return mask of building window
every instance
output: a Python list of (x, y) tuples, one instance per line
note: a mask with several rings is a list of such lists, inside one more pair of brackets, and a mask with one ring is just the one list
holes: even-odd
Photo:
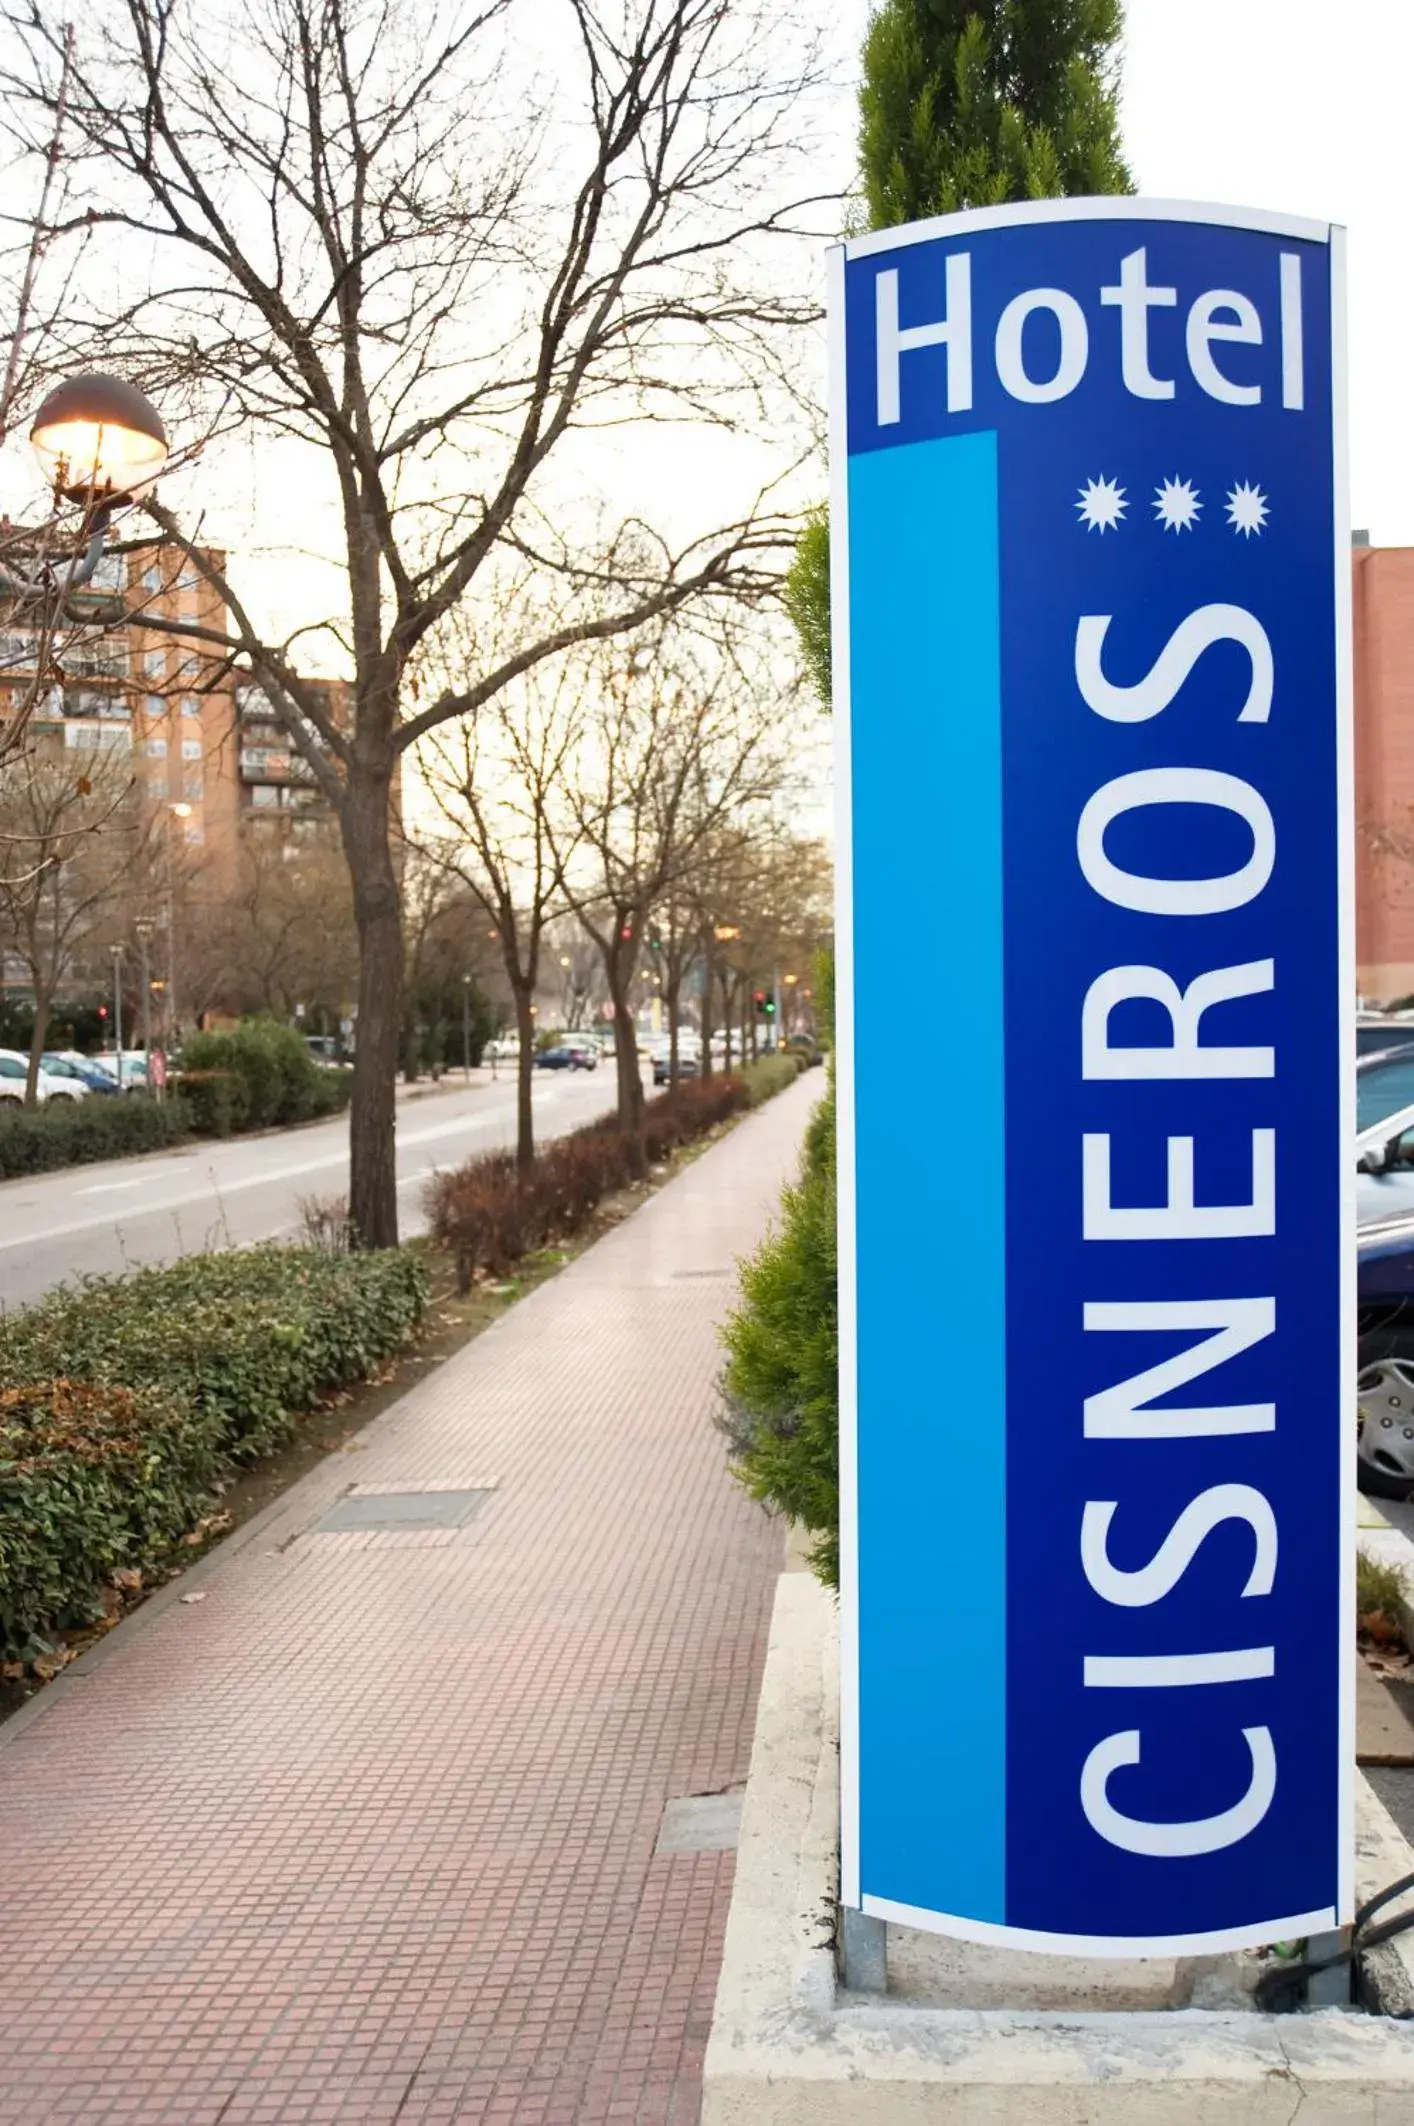
[(167, 797), (168, 785), (165, 775), (150, 775), (147, 779), (147, 787), (149, 796), (155, 798), (163, 798)]
[(161, 719), (165, 714), (167, 706), (165, 698), (159, 695), (147, 695), (145, 702), (146, 711), (149, 717)]
[(143, 749), (148, 757), (156, 759), (165, 759), (167, 752), (167, 742), (165, 738), (148, 738)]
[(204, 842), (204, 828), (200, 823), (189, 821), (185, 823), (184, 838), (187, 843), (194, 844), (200, 844)]
[(202, 756), (202, 744), (200, 739), (184, 738), (181, 743), (181, 752), (183, 760), (200, 760)]
[(200, 773), (187, 775), (184, 780), (183, 794), (187, 798), (202, 799), (204, 792), (203, 778)]
[(161, 648), (145, 650), (143, 657), (143, 673), (150, 680), (163, 680), (166, 674), (166, 650)]
[(181, 713), (184, 718), (199, 719), (201, 715), (201, 703), (198, 697), (190, 694), (183, 696), (181, 700)]

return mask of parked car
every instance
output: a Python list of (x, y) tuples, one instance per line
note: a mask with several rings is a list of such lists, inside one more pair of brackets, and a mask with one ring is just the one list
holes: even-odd
[(1356, 1060), (1357, 1130), (1362, 1134), (1407, 1106), (1414, 1105), (1414, 1050), (1394, 1049), (1361, 1056)]
[(147, 1058), (144, 1050), (124, 1050), (120, 1058), (111, 1051), (103, 1052), (93, 1058), (93, 1062), (112, 1078), (120, 1090), (127, 1092), (143, 1089), (147, 1086)]
[(336, 1069), (344, 1068), (345, 1058), (338, 1039), (331, 1035), (305, 1035), (305, 1044), (313, 1061), (323, 1068)]
[(797, 1034), (789, 1037), (784, 1044), (785, 1051), (804, 1055), (809, 1067), (821, 1065), (824, 1060), (824, 1051), (816, 1039), (811, 1035)]
[[(29, 1057), (18, 1051), (0, 1050), (0, 1101), (13, 1105), (23, 1104), (29, 1069)], [(50, 1074), (41, 1064), (36, 1083), (36, 1103), (45, 1106), (50, 1099), (77, 1100), (86, 1096), (82, 1086)]]
[[(700, 1044), (683, 1039), (679, 1046), (677, 1074), (679, 1079), (696, 1078), (700, 1073), (701, 1063)], [(652, 1075), (655, 1087), (670, 1083), (670, 1048), (668, 1044), (658, 1044), (654, 1049), (652, 1059)]]
[(599, 1060), (598, 1044), (587, 1040), (566, 1040), (536, 1054), (537, 1067), (549, 1069), (590, 1070), (597, 1068)]
[(75, 1068), (85, 1080), (90, 1091), (102, 1094), (114, 1094), (118, 1088), (111, 1074), (105, 1070), (99, 1058), (76, 1051), (60, 1051), (52, 1055), (47, 1051), (41, 1059), (44, 1069), (56, 1072), (56, 1060)]
[(1414, 1045), (1414, 1013), (1406, 1012), (1393, 1013), (1359, 1012), (1356, 1021), (1356, 1048), (1358, 1056), (1372, 1055)]
[(95, 1067), (90, 1059), (77, 1054), (54, 1052), (44, 1052), (41, 1058), (42, 1067), (47, 1075), (66, 1085), (79, 1088), (82, 1097), (94, 1092), (102, 1094), (116, 1094), (117, 1088), (107, 1073)]
[(1414, 1218), (1391, 1218), (1363, 1228), (1358, 1233), (1357, 1471), (1360, 1488), (1372, 1496), (1403, 1499), (1414, 1493)]

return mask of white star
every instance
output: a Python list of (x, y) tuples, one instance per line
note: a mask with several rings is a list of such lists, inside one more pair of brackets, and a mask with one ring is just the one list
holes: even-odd
[(1080, 500), (1075, 505), (1086, 528), (1102, 533), (1117, 526), (1127, 511), (1126, 491), (1110, 478), (1102, 475), (1097, 479), (1090, 479), (1080, 491)]
[(1180, 532), (1185, 529), (1195, 529), (1198, 516), (1203, 506), (1197, 492), (1188, 480), (1180, 480), (1176, 477), (1167, 480), (1156, 490), (1154, 504), (1155, 514), (1166, 531)]
[(1269, 514), (1267, 499), (1255, 483), (1245, 482), (1236, 485), (1228, 494), (1228, 520), (1233, 530), (1248, 538), (1263, 531), (1266, 526)]

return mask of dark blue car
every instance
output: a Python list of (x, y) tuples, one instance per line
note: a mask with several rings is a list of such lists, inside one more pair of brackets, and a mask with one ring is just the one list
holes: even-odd
[(1375, 1496), (1404, 1499), (1414, 1490), (1414, 1218), (1403, 1216), (1365, 1226), (1358, 1233), (1358, 1342), (1359, 1478), (1361, 1489)]

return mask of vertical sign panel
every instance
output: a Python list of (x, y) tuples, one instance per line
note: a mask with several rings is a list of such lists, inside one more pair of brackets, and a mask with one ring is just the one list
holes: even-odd
[(840, 978), (844, 1898), (868, 1911), (977, 1938), (1120, 1955), (1264, 1941), (1349, 1918), (1349, 1549), (1353, 1363), (1347, 551), (1339, 406), (1339, 232), (1273, 217), (1123, 199), (990, 210), (857, 239), (833, 257), (835, 646), (841, 804)]

